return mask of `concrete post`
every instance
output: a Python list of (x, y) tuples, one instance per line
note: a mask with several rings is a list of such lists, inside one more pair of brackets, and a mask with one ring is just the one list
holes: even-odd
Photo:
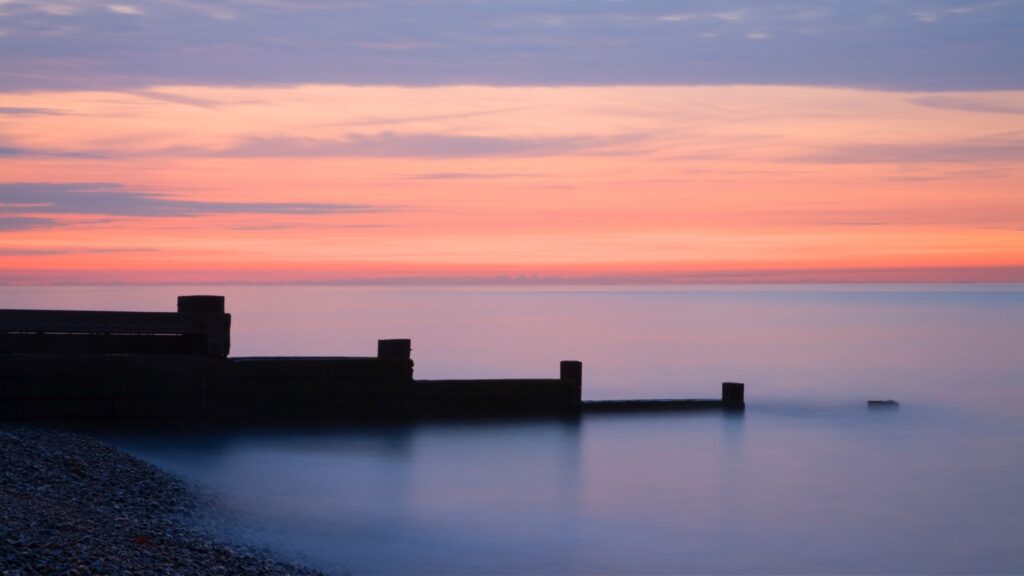
[(745, 406), (744, 393), (744, 383), (724, 382), (722, 385), (722, 402), (725, 407), (730, 408), (741, 408)]
[(230, 315), (225, 313), (225, 296), (205, 295), (189, 295), (187, 296), (179, 296), (177, 302), (177, 310), (179, 314), (194, 314), (203, 316), (206, 332), (206, 344), (205, 353), (210, 355), (226, 357), (230, 349)]
[(411, 339), (389, 339), (387, 340), (378, 340), (378, 351), (377, 356), (381, 359), (411, 359)]
[(574, 400), (577, 405), (581, 403), (582, 399), (582, 362), (568, 360), (560, 362), (560, 380), (575, 383), (575, 396)]

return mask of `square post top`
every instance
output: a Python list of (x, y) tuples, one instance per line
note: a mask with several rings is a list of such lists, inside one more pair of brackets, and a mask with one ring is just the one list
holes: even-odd
[(177, 313), (221, 314), (225, 314), (225, 297), (216, 295), (186, 295), (177, 297)]

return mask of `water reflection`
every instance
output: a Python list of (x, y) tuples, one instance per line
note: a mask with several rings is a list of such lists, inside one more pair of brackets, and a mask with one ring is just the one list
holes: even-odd
[(743, 415), (721, 414), (591, 415), (576, 421), (520, 421), (464, 424), (438, 423), (391, 427), (347, 427), (300, 431), (215, 431), (194, 435), (108, 434), (109, 438), (142, 457), (213, 487), (238, 514), (238, 525), (256, 526), (244, 536), (325, 570), (372, 574), (421, 573), (489, 574), (760, 573), (1006, 573), (1024, 569), (1016, 537), (1024, 526), (1024, 504), (1019, 496), (1024, 449), (1004, 436), (1021, 428), (965, 418), (951, 422), (941, 414), (924, 411), (868, 412), (866, 407), (758, 409), (755, 405)]

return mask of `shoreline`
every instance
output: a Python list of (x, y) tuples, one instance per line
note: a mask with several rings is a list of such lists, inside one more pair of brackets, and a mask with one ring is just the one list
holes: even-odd
[(160, 574), (175, 575), (208, 574), (324, 576), (321, 572), (273, 558), (270, 553), (226, 540), (204, 528), (201, 513), (205, 499), (202, 493), (183, 480), (96, 439), (68, 432), (13, 424), (0, 424), (0, 549), (0, 575), (9, 576), (36, 574)]

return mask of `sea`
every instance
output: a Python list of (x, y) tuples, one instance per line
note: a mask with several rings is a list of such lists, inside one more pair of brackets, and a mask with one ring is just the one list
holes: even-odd
[[(222, 294), (233, 317), (232, 355), (374, 356), (378, 338), (411, 338), (417, 378), (557, 378), (560, 360), (582, 360), (584, 399), (717, 398), (723, 381), (746, 383), (746, 411), (590, 415), (581, 418), (217, 429), (186, 426), (169, 429), (97, 431), (103, 439), (216, 495), (223, 520), (217, 529), (284, 558), (337, 574), (1024, 574), (1024, 284), (1006, 284), (595, 286), (108, 286), (0, 287), (0, 307), (173, 311), (177, 294)], [(897, 400), (899, 409), (869, 410), (867, 400)]]

